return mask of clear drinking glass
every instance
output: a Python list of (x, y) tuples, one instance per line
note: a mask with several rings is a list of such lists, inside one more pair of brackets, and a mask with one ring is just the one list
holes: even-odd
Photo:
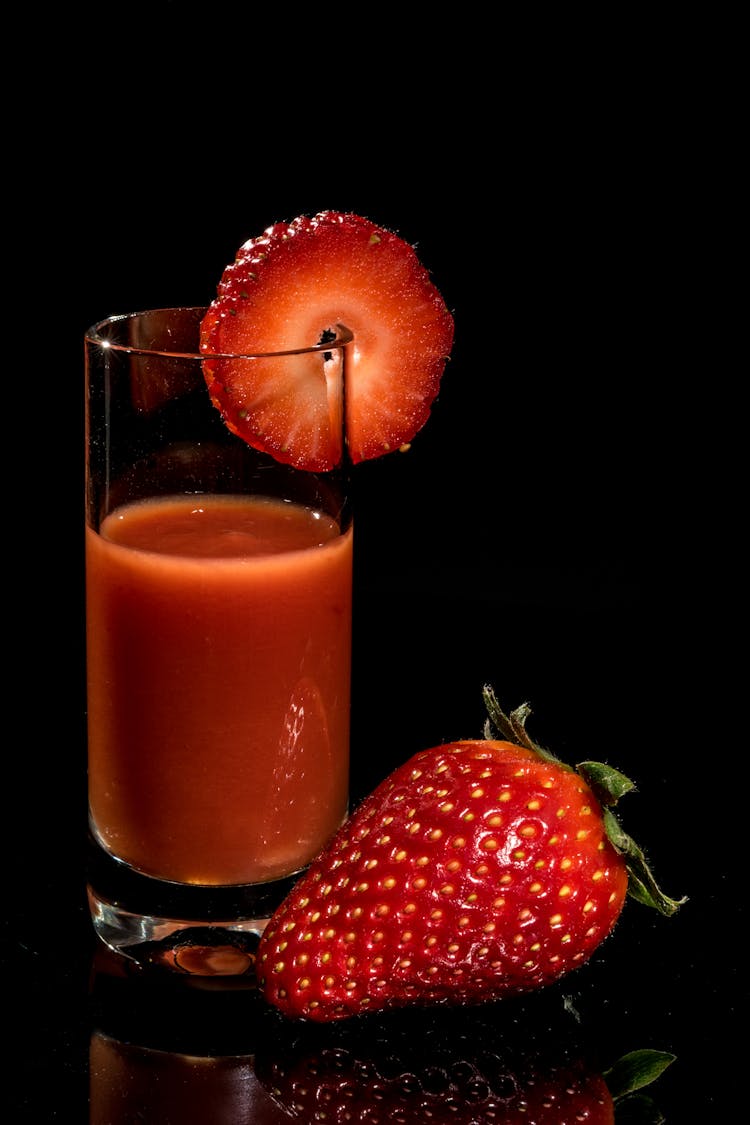
[[(203, 307), (146, 311), (107, 319), (86, 333), (86, 566), (88, 754), (90, 833), (89, 898), (94, 929), (108, 946), (135, 959), (171, 964), (189, 973), (236, 973), (252, 964), (252, 947), (274, 907), (346, 817), (348, 800), (353, 530), (345, 445), (341, 464), (328, 473), (304, 472), (257, 452), (230, 431), (209, 396), (198, 342)], [(342, 378), (351, 334), (342, 328), (332, 342), (275, 355), (232, 357), (233, 364), (267, 364), (269, 372), (314, 366), (324, 378)]]

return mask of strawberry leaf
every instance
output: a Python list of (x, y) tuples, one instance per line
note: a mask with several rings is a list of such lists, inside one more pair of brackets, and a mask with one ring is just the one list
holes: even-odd
[(628, 892), (630, 896), (643, 904), (656, 909), (665, 916), (672, 916), (682, 904), (688, 901), (686, 897), (676, 900), (665, 895), (658, 886), (641, 849), (622, 828), (611, 810), (604, 808), (603, 819), (608, 838), (617, 851), (624, 856), (629, 875)]
[(641, 1049), (627, 1053), (604, 1072), (603, 1076), (614, 1099), (619, 1099), (651, 1084), (676, 1060), (672, 1053), (651, 1049)]
[(627, 1053), (602, 1074), (615, 1104), (618, 1125), (661, 1125), (666, 1119), (650, 1097), (639, 1092), (655, 1081), (675, 1060), (676, 1056), (667, 1052), (651, 1049), (641, 1049)]
[(665, 1125), (667, 1119), (649, 1095), (638, 1093), (626, 1097), (616, 1103), (616, 1125)]
[(606, 764), (592, 761), (586, 761), (578, 764), (576, 768), (593, 790), (601, 804), (608, 806), (614, 806), (623, 795), (635, 789), (635, 784), (621, 772)]

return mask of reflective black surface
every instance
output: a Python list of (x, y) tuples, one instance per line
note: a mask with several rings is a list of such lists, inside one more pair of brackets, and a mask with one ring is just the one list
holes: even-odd
[[(454, 1119), (493, 1124), (514, 1104), (519, 1073), (528, 1068), (538, 1077), (572, 1060), (599, 1075), (631, 1049), (653, 1048), (676, 1056), (650, 1093), (667, 1121), (732, 1121), (722, 1057), (732, 1049), (727, 1021), (736, 1007), (732, 963), (715, 964), (707, 918), (720, 912), (715, 894), (652, 833), (664, 876), (692, 894), (690, 903), (672, 920), (654, 917), (636, 903), (628, 903), (616, 930), (587, 966), (536, 996), (464, 1010), (412, 1010), (320, 1028), (291, 1024), (261, 1001), (250, 978), (208, 980), (165, 971), (139, 972), (94, 947), (72, 853), (57, 852), (69, 866), (58, 874), (51, 859), (33, 880), (39, 909), (11, 913), (4, 964), (6, 1026), (13, 1031), (4, 1086), (16, 1121), (90, 1120), (95, 1125), (142, 1121), (221, 1123), (314, 1121), (313, 1111), (337, 1105), (336, 1090), (344, 1089), (343, 1103), (362, 1115), (340, 1120), (367, 1121), (384, 1090), (402, 1106), (432, 1104), (448, 1097), (476, 1114)], [(407, 1121), (423, 1120), (417, 1109)]]
[[(465, 545), (490, 530), (475, 522), (448, 533), (441, 506), (419, 501), (431, 493), (422, 475), (430, 467), (433, 488), (444, 497), (452, 523), (457, 504), (447, 491), (448, 477), (474, 490), (464, 507), (475, 518), (481, 490), (474, 472), (450, 467), (428, 441), (399, 464), (369, 467), (363, 476), (353, 711), (353, 798), (358, 800), (386, 771), (413, 751), (443, 740), (482, 733), (481, 687), (486, 678), (513, 703), (528, 698), (535, 710), (529, 728), (569, 761), (603, 757), (638, 782), (638, 790), (621, 801), (621, 821), (647, 851), (664, 891), (690, 900), (669, 920), (629, 901), (614, 932), (590, 963), (543, 994), (469, 1011), (407, 1012), (328, 1030), (290, 1026), (261, 1002), (249, 980), (206, 983), (179, 974), (135, 973), (95, 949), (85, 903), (85, 768), (82, 729), (83, 703), (74, 684), (60, 707), (34, 717), (40, 751), (19, 762), (26, 818), (41, 795), (42, 813), (33, 840), (24, 828), (13, 835), (14, 874), (21, 883), (5, 915), (4, 981), (13, 1060), (4, 1079), (17, 1121), (89, 1120), (93, 1123), (305, 1121), (311, 1102), (299, 1101), (299, 1075), (320, 1074), (320, 1054), (337, 1062), (330, 1089), (344, 1084), (351, 1102), (353, 1082), (362, 1114), (376, 1074), (376, 1084), (418, 1081), (420, 1090), (465, 1075), (480, 1108), (506, 1107), (507, 1071), (539, 1054), (543, 1059), (576, 1056), (600, 1074), (626, 1051), (650, 1047), (676, 1056), (654, 1087), (653, 1098), (669, 1122), (735, 1120), (721, 1113), (727, 1091), (723, 1060), (733, 1047), (727, 1023), (740, 1010), (739, 946), (723, 941), (722, 922), (737, 908), (727, 862), (717, 863), (718, 836), (704, 830), (691, 836), (691, 810), (698, 809), (694, 778), (683, 760), (686, 740), (694, 736), (680, 717), (684, 685), (664, 679), (665, 660), (679, 660), (682, 605), (660, 584), (650, 559), (611, 561), (602, 557), (596, 566), (557, 557), (562, 540), (549, 509), (535, 536), (544, 551), (521, 552), (501, 540), (468, 557)], [(399, 536), (383, 540), (378, 524), (397, 495)], [(501, 1072), (489, 1094), (483, 1084), (489, 1055)], [(384, 1040), (404, 1058), (403, 1076), (391, 1055), (382, 1058)], [(452, 1086), (445, 1097), (464, 1099), (466, 1090)], [(308, 1107), (295, 1118), (279, 1107)], [(490, 1125), (504, 1117), (467, 1117)], [(78, 741), (60, 734), (78, 728)]]
[[(13, 347), (5, 368), (9, 550), (25, 545), (6, 581), (4, 788), (3, 1015), (6, 1043), (0, 1105), (12, 1122), (108, 1122), (190, 1122), (184, 1103), (204, 1107), (201, 1125), (287, 1120), (271, 1094), (287, 1064), (325, 1047), (348, 1073), (359, 1051), (394, 1078), (381, 1041), (398, 1045), (422, 1084), (444, 1091), (435, 1063), (485, 1097), (465, 1055), (494, 1054), (498, 1097), (509, 1057), (580, 1053), (599, 1072), (624, 1052), (649, 1046), (676, 1055), (652, 1094), (669, 1123), (734, 1121), (734, 1022), (744, 1016), (743, 742), (724, 668), (727, 648), (744, 646), (734, 582), (739, 509), (731, 501), (732, 370), (701, 348), (708, 304), (700, 250), (705, 199), (694, 190), (696, 116), (685, 81), (648, 84), (639, 42), (619, 60), (570, 56), (549, 28), (502, 47), (503, 62), (520, 51), (511, 80), (477, 37), (451, 26), (444, 42), (399, 36), (403, 50), (389, 70), (412, 78), (393, 118), (373, 121), (371, 93), (382, 88), (382, 52), (371, 84), (360, 57), (322, 72), (320, 32), (301, 103), (317, 89), (325, 103), (287, 128), (269, 107), (280, 86), (236, 65), (242, 36), (208, 34), (217, 73), (196, 64), (202, 30), (181, 25), (174, 4), (154, 5), (147, 16), (79, 21), (69, 51), (46, 54), (34, 27), (28, 84), (43, 92), (44, 120), (27, 121), (15, 169), (23, 238), (8, 274), (15, 295), (4, 322)], [(630, 901), (614, 933), (588, 964), (546, 994), (469, 1013), (411, 1013), (327, 1033), (286, 1027), (249, 989), (212, 991), (186, 979), (133, 978), (96, 954), (84, 899), (86, 831), (82, 531), (82, 335), (91, 322), (135, 308), (206, 302), (239, 243), (273, 221), (328, 207), (358, 211), (413, 240), (456, 316), (456, 344), (432, 418), (408, 454), (361, 466), (355, 499), (356, 575), (352, 784), (354, 801), (415, 750), (482, 731), (482, 684), (492, 682), (504, 705), (532, 704), (531, 733), (567, 760), (604, 759), (633, 778), (639, 788), (622, 802), (622, 824), (646, 850), (665, 892), (690, 901), (669, 921)], [(467, 60), (482, 89), (457, 81), (453, 58)], [(674, 58), (671, 30), (658, 59)]]

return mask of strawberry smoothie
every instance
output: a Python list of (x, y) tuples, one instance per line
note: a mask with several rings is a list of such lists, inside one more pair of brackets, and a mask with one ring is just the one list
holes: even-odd
[(89, 730), (89, 797), (93, 831), (109, 852), (141, 872), (179, 883), (217, 885), (266, 882), (300, 870), (317, 854), (347, 814), (348, 789), (352, 534), (322, 512), (280, 501), (235, 496), (199, 495), (153, 499), (114, 509), (98, 531), (86, 530)]

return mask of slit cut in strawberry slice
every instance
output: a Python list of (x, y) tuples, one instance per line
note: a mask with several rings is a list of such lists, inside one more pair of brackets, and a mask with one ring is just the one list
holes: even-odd
[[(375, 458), (408, 444), (427, 421), (453, 343), (454, 319), (412, 247), (398, 236), (357, 215), (330, 211), (273, 225), (243, 245), (223, 275), (201, 327), (201, 351), (205, 356), (204, 371), (211, 398), (229, 428), (252, 446), (298, 468), (327, 471), (341, 462), (344, 435), (352, 464)], [(353, 338), (345, 350), (322, 346), (349, 333)], [(268, 359), (268, 353), (298, 352)]]

